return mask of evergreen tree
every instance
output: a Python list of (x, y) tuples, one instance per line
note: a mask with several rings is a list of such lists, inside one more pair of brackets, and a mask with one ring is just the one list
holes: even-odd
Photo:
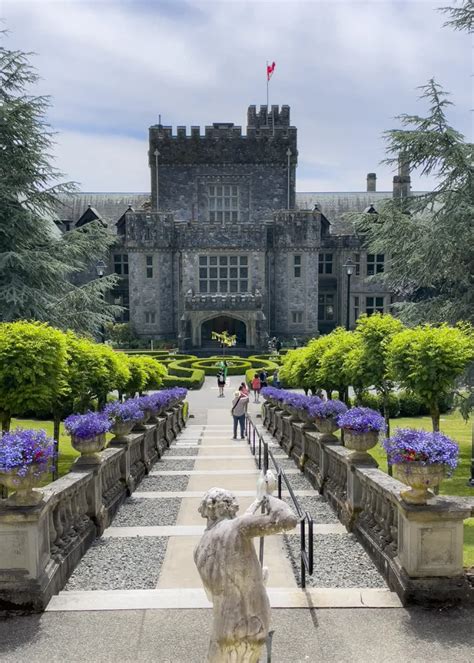
[[(447, 92), (432, 78), (427, 84), (421, 87), (421, 98), (428, 102), (429, 110), (425, 117), (406, 114), (399, 116), (402, 128), (384, 132), (388, 143), (386, 164), (393, 165), (400, 158), (422, 174), (434, 176), (438, 183), (434, 191), (402, 200), (387, 201), (381, 205), (377, 215), (361, 214), (355, 219), (359, 232), (364, 233), (370, 253), (386, 253), (390, 258), (384, 275), (379, 278), (398, 296), (396, 306), (402, 319), (409, 323), (469, 320), (474, 321), (474, 148), (449, 124), (446, 112), (451, 104)], [(459, 30), (472, 31), (474, 11), (473, 0), (467, 0), (459, 7), (445, 7), (440, 9), (452, 18), (445, 24)]]
[(111, 320), (117, 309), (105, 303), (105, 295), (117, 280), (114, 274), (80, 286), (74, 285), (71, 279), (75, 273), (83, 272), (91, 263), (102, 260), (115, 240), (114, 236), (97, 223), (61, 235), (53, 221), (57, 207), (57, 194), (74, 192), (75, 187), (72, 183), (58, 184), (62, 174), (53, 167), (50, 153), (53, 143), (53, 135), (45, 117), (49, 104), (48, 97), (30, 95), (27, 90), (38, 81), (38, 75), (29, 63), (31, 54), (9, 49), (0, 44), (0, 318), (5, 321), (21, 319), (34, 319), (48, 322), (55, 326), (96, 334), (104, 324)]

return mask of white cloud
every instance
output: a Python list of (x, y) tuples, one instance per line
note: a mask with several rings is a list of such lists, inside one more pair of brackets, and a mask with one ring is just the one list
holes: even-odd
[[(165, 124), (203, 125), (222, 120), (245, 124), (246, 105), (265, 102), (265, 60), (277, 60), (277, 69), (271, 83), (270, 102), (291, 104), (293, 121), (299, 128), (300, 181), (316, 190), (363, 189), (367, 171), (378, 171), (380, 188), (390, 188), (393, 174), (377, 165), (384, 155), (381, 131), (396, 126), (392, 118), (402, 112), (424, 112), (414, 88), (435, 74), (459, 106), (454, 115), (459, 130), (468, 132), (470, 119), (470, 38), (441, 27), (445, 18), (433, 10), (440, 2), (362, 1), (271, 1), (167, 2), (86, 1), (8, 0), (3, 6), (12, 46), (39, 53), (35, 62), (43, 78), (40, 89), (54, 97), (49, 119), (61, 133), (58, 153), (61, 166), (88, 190), (147, 190), (146, 139), (148, 126), (157, 121), (160, 112)], [(107, 168), (97, 167), (106, 161)]]
[(135, 192), (147, 192), (150, 188), (150, 179), (147, 158), (147, 141), (121, 136), (104, 136), (80, 132), (64, 131), (57, 137), (56, 154), (56, 165), (67, 177), (79, 183), (81, 190), (86, 191)]

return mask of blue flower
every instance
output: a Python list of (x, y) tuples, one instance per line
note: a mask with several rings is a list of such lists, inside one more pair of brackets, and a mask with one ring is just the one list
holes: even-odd
[(101, 412), (99, 413), (90, 411), (85, 414), (81, 414), (71, 415), (65, 419), (64, 424), (66, 429), (70, 435), (80, 439), (89, 439), (108, 432), (112, 426), (112, 422), (105, 413)]
[(404, 429), (397, 428), (393, 436), (383, 441), (383, 446), (387, 453), (389, 465), (415, 462), (422, 465), (442, 464), (453, 471), (458, 464), (459, 448), (456, 442), (440, 432), (432, 432), (408, 428)]
[(44, 430), (18, 429), (4, 434), (0, 439), (0, 472), (13, 472), (19, 477), (25, 477), (28, 471), (31, 466), (38, 466), (37, 476), (45, 472), (53, 469), (52, 464), (54, 457), (54, 440), (48, 437)]
[(385, 430), (386, 425), (383, 416), (378, 412), (369, 408), (363, 407), (356, 407), (348, 410), (345, 413), (338, 417), (338, 423), (341, 428), (356, 433), (366, 433), (372, 431), (379, 432)]
[(318, 399), (311, 404), (308, 410), (309, 415), (314, 418), (321, 419), (336, 419), (347, 411), (347, 406), (341, 401), (336, 399), (325, 401)]

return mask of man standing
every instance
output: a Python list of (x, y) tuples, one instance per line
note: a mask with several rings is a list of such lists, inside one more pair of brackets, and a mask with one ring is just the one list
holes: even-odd
[(244, 440), (245, 422), (247, 407), (249, 400), (248, 394), (246, 394), (243, 386), (241, 385), (238, 391), (235, 392), (231, 411), (233, 418), (233, 439), (237, 439), (237, 427), (239, 424), (240, 430), (240, 438)]

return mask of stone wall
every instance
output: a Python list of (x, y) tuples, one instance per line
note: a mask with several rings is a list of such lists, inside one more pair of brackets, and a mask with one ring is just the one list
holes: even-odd
[(396, 592), (404, 603), (415, 603), (425, 605), (450, 605), (456, 603), (474, 603), (474, 590), (463, 568), (463, 521), (474, 514), (474, 502), (457, 497), (437, 496), (423, 506), (406, 504), (399, 494), (406, 486), (378, 470), (376, 461), (362, 463), (352, 460), (350, 451), (341, 446), (337, 438), (320, 434), (312, 424), (301, 421), (278, 406), (267, 401), (264, 405), (263, 424), (305, 474), (314, 486), (331, 504), (342, 522), (362, 543), (392, 590)]
[(44, 501), (34, 507), (8, 507), (6, 500), (0, 500), (0, 610), (43, 611), (52, 595), (60, 591), (91, 544), (110, 524), (117, 510), (127, 495), (133, 492), (144, 475), (149, 472), (153, 464), (185, 425), (182, 403), (171, 408), (158, 418), (156, 423), (145, 425), (143, 431), (132, 433), (122, 442), (111, 441), (108, 448), (100, 453), (100, 464), (92, 466), (78, 458), (68, 474), (44, 487)]

